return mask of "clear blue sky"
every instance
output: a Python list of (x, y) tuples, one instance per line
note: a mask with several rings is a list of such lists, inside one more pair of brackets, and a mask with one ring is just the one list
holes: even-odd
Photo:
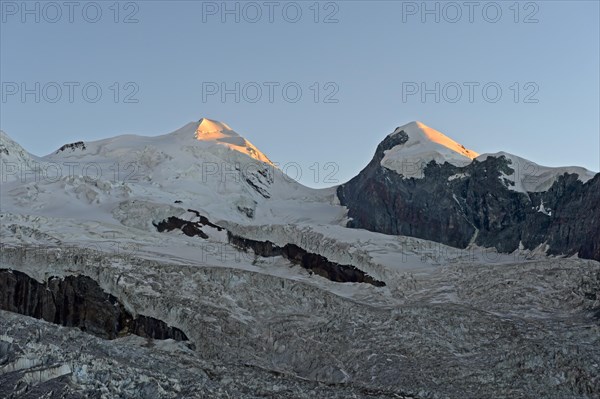
[[(2, 1), (1, 38), (1, 128), (35, 155), (45, 155), (66, 142), (92, 140), (128, 133), (155, 135), (167, 133), (204, 116), (226, 122), (275, 161), (282, 163), (297, 162), (303, 169), (302, 182), (312, 186), (325, 186), (323, 172), (315, 182), (311, 164), (333, 162), (340, 166), (335, 178), (342, 183), (356, 174), (369, 161), (377, 144), (396, 126), (418, 119), (479, 153), (505, 150), (547, 166), (580, 165), (597, 172), (600, 168), (599, 1), (583, 1), (501, 2), (477, 2), (471, 11), (461, 0), (458, 8), (441, 3), (426, 2), (433, 14), (423, 14), (422, 2), (376, 1), (307, 2), (239, 3), (239, 23), (235, 14), (224, 13), (222, 2), (157, 1), (115, 2), (78, 2), (72, 11), (59, 0), (60, 10), (41, 1), (38, 16), (35, 2), (26, 2), (32, 14), (23, 9), (23, 3)], [(230, 93), (223, 102), (219, 93), (210, 96), (207, 91), (224, 83), (231, 89), (240, 81), (240, 102)], [(440, 84), (438, 103), (433, 95), (409, 94), (407, 90), (425, 86), (435, 91), (436, 81)], [(39, 81), (39, 104), (32, 93), (21, 98), (22, 83), (32, 90)], [(93, 104), (95, 85), (102, 89), (102, 97)], [(272, 103), (269, 98), (268, 82), (275, 82)], [(71, 103), (67, 82), (76, 82)], [(302, 98), (293, 103), (296, 87), (302, 88)], [(472, 101), (469, 101), (469, 82), (475, 82)], [(497, 86), (502, 89), (502, 97), (493, 103)], [(262, 96), (256, 102), (256, 85), (262, 87)], [(90, 81), (87, 100), (81, 90)], [(61, 96), (56, 102), (56, 86), (61, 86)], [(462, 87), (462, 97), (457, 97), (456, 85)], [(283, 86), (291, 82), (284, 98)], [(228, 7), (235, 10), (236, 2), (228, 2)], [(488, 83), (487, 98), (481, 90)], [(97, 19), (97, 3), (103, 15)], [(502, 14), (497, 18), (497, 4)], [(125, 102), (126, 97), (138, 103)]]

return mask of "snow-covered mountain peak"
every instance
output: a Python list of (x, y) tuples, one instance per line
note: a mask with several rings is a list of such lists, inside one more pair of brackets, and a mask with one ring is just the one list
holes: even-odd
[[(98, 157), (105, 159), (127, 159), (133, 157), (140, 152), (158, 152), (186, 167), (199, 162), (217, 160), (229, 163), (251, 163), (257, 160), (271, 166), (273, 165), (266, 155), (259, 150), (255, 146), (224, 123), (203, 118), (197, 121), (190, 122), (173, 132), (157, 136), (146, 136), (129, 134), (88, 142), (81, 141), (64, 145), (55, 152), (44, 157), (46, 160), (55, 162), (67, 158), (93, 158), (96, 163)], [(160, 162), (161, 157), (152, 155), (148, 157), (148, 162), (156, 164)], [(193, 158), (188, 159), (191, 153)]]
[(205, 139), (203, 138), (212, 134), (219, 133), (224, 134), (237, 135), (227, 124), (217, 121), (206, 118), (201, 118), (197, 127), (196, 133), (199, 140)]
[(404, 132), (409, 138), (403, 143), (395, 146), (390, 149), (385, 151), (385, 155), (381, 161), (381, 165), (398, 173), (410, 178), (424, 178), (423, 171), (426, 165), (432, 160), (440, 164), (447, 162), (457, 166), (463, 166), (470, 163), (473, 159), (480, 155), (476, 152), (468, 149), (442, 133), (418, 121), (414, 121), (399, 127), (389, 136), (393, 136)]
[[(199, 141), (207, 143), (217, 144), (242, 153), (247, 155), (252, 158), (271, 165), (273, 164), (266, 155), (259, 150), (250, 142), (236, 132), (225, 123), (206, 118), (202, 118), (194, 125), (194, 137)], [(182, 130), (188, 132), (185, 126)]]
[(476, 158), (479, 154), (472, 150), (466, 148), (449, 137), (419, 121), (414, 121), (396, 129), (395, 133), (403, 130), (409, 135), (409, 141), (404, 145), (407, 146), (424, 146), (422, 147), (432, 146), (432, 143), (446, 148), (470, 159)]

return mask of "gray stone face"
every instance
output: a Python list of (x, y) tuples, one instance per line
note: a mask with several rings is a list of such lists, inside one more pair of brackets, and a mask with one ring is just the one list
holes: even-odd
[(133, 317), (115, 297), (103, 291), (93, 279), (85, 276), (68, 276), (64, 278), (49, 278), (48, 283), (40, 283), (23, 272), (0, 269), (0, 309), (22, 314), (64, 326), (77, 327), (86, 332), (105, 339), (112, 339), (129, 334), (133, 334), (154, 339), (174, 339), (180, 341), (187, 341), (185, 334), (180, 330), (169, 326), (165, 323), (154, 318), (141, 315)]
[[(407, 178), (380, 165), (384, 153), (402, 139), (404, 131), (383, 140), (378, 147), (372, 161), (353, 179), (339, 187), (337, 191), (341, 204), (348, 207), (348, 227), (361, 228), (392, 235), (405, 235), (426, 239), (461, 248), (465, 248), (470, 242), (485, 247), (493, 247), (502, 252), (511, 252), (517, 249), (521, 242), (526, 249), (533, 249), (542, 244), (548, 244), (550, 254), (577, 255), (584, 258), (600, 260), (600, 173), (584, 184), (575, 175), (563, 174), (547, 191), (538, 193), (523, 193), (510, 190), (501, 178), (502, 174), (511, 176), (515, 172), (505, 157), (489, 157), (482, 162), (474, 161), (463, 168), (446, 163), (442, 165), (431, 162), (426, 166), (423, 179)], [(553, 211), (551, 216), (541, 213), (537, 209), (541, 201)], [(464, 177), (451, 179), (457, 173)]]

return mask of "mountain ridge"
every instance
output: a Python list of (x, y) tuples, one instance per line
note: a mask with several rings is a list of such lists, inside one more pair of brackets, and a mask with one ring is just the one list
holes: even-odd
[[(48, 203), (32, 202), (37, 208), (51, 207), (54, 190), (70, 190), (77, 201), (108, 201), (118, 187), (124, 197), (152, 196), (171, 203), (184, 201), (214, 218), (242, 224), (269, 224), (292, 223), (342, 225), (390, 235), (409, 236), (433, 241), (460, 248), (475, 244), (509, 253), (520, 248), (533, 250), (541, 245), (549, 245), (548, 253), (589, 257), (600, 260), (600, 251), (590, 238), (590, 233), (599, 228), (593, 221), (578, 222), (578, 218), (587, 219), (587, 209), (595, 209), (598, 195), (594, 192), (599, 175), (580, 167), (547, 168), (508, 153), (478, 154), (419, 121), (403, 125), (384, 137), (370, 163), (349, 182), (328, 189), (314, 190), (286, 177), (254, 146), (224, 123), (202, 118), (165, 135), (151, 136), (124, 135), (96, 141), (67, 144), (57, 151), (41, 158), (33, 157), (3, 132), (3, 151), (18, 155), (15, 163), (73, 163), (103, 168), (100, 179), (115, 175), (113, 181), (101, 187), (93, 175), (82, 186), (71, 178), (51, 181), (39, 195), (46, 196)], [(3, 157), (2, 182), (24, 177), (11, 172)], [(120, 180), (133, 176), (137, 178), (128, 185), (115, 186)], [(584, 198), (585, 207), (574, 206), (580, 198)], [(11, 192), (22, 193), (22, 187)], [(569, 220), (566, 228), (560, 225)]]
[[(479, 153), (466, 147), (443, 133), (426, 125), (420, 121), (411, 121), (395, 129), (385, 137), (392, 136), (401, 131), (409, 132), (409, 139), (405, 146), (410, 148), (425, 147), (408, 154), (400, 149), (386, 158), (389, 162), (387, 168), (402, 172), (402, 167), (394, 168), (392, 156), (399, 158), (401, 163), (417, 165), (421, 168), (433, 158), (439, 163), (447, 161), (451, 163), (466, 164), (467, 160), (482, 159), (491, 156), (496, 157), (503, 156), (519, 162), (533, 165), (537, 168), (552, 169), (559, 174), (563, 169), (572, 173), (579, 173), (583, 182), (587, 181), (597, 173), (580, 166), (548, 166), (540, 165), (521, 156), (503, 151), (499, 151), (491, 153)], [(89, 141), (82, 140), (77, 143), (104, 143), (112, 141), (125, 141), (129, 139), (151, 140), (155, 138), (177, 136), (185, 139), (194, 137), (199, 141), (223, 146), (247, 155), (253, 159), (273, 165), (268, 156), (262, 152), (248, 140), (225, 123), (203, 117), (198, 120), (190, 122), (171, 132), (162, 135), (150, 136), (135, 134), (125, 134)], [(44, 156), (38, 157), (24, 150), (33, 159), (50, 158), (57, 150)], [(0, 130), (9, 142), (18, 143), (4, 131)], [(448, 157), (448, 151), (452, 154), (462, 155), (465, 159)], [(67, 143), (61, 147), (69, 146), (76, 143)], [(438, 148), (431, 149), (432, 144)], [(421, 136), (412, 139), (414, 135)], [(446, 149), (446, 153), (439, 150)], [(394, 148), (388, 148), (390, 152)]]

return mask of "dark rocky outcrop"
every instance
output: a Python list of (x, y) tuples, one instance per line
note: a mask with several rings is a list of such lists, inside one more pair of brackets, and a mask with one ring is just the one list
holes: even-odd
[(208, 235), (202, 231), (200, 223), (196, 222), (187, 221), (174, 216), (173, 216), (157, 223), (152, 222), (156, 228), (158, 232), (171, 231), (177, 229), (182, 231), (186, 235), (191, 237), (198, 236), (204, 239), (208, 239)]
[(133, 317), (115, 297), (103, 291), (94, 280), (86, 276), (68, 276), (64, 278), (51, 277), (45, 284), (41, 283), (21, 272), (0, 269), (0, 309), (25, 315), (68, 327), (77, 327), (86, 332), (105, 339), (113, 339), (126, 334), (132, 334), (155, 339), (172, 339), (180, 341), (188, 341), (185, 333), (177, 328), (168, 326), (165, 322), (148, 316), (141, 316)]
[[(423, 179), (407, 178), (380, 165), (385, 150), (407, 141), (408, 136), (403, 130), (396, 134), (389, 136), (379, 145), (371, 162), (353, 179), (338, 187), (337, 193), (342, 205), (348, 207), (348, 227), (361, 228), (386, 234), (411, 236), (434, 241), (464, 249), (471, 242), (484, 247), (494, 247), (502, 252), (511, 252), (518, 249), (520, 241), (526, 249), (533, 249), (541, 244), (548, 244), (550, 254), (561, 255), (579, 254), (582, 258), (600, 260), (600, 173), (584, 184), (573, 174), (565, 174), (559, 177), (547, 191), (538, 193), (523, 193), (511, 190), (502, 179), (503, 175), (510, 176), (515, 173), (509, 161), (503, 156), (489, 157), (483, 161), (474, 161), (463, 168), (447, 163), (440, 165), (432, 161), (425, 167)], [(539, 211), (538, 207), (543, 202), (546, 207), (552, 209), (551, 216)], [(462, 174), (466, 177), (451, 179), (455, 174)]]
[[(524, 225), (524, 238), (527, 246), (531, 247), (535, 242), (540, 240), (542, 235), (550, 247), (550, 253), (571, 255), (576, 253), (582, 258), (600, 260), (600, 174), (596, 174), (594, 178), (584, 184), (578, 180), (576, 175), (570, 174), (564, 174), (548, 190), (542, 193), (529, 193), (534, 204), (539, 204), (541, 200), (549, 208), (553, 210), (552, 217), (533, 223)], [(538, 217), (543, 215), (537, 212)]]
[(251, 179), (247, 178), (245, 178), (246, 183), (262, 196), (267, 199), (271, 198), (270, 197), (270, 194), (264, 189), (255, 184)]
[(328, 260), (327, 258), (317, 254), (311, 253), (296, 245), (292, 244), (287, 244), (281, 247), (269, 241), (259, 241), (241, 237), (228, 232), (228, 241), (235, 246), (244, 250), (252, 249), (255, 254), (264, 257), (282, 256), (294, 263), (332, 281), (339, 282), (352, 282), (367, 283), (379, 287), (385, 286), (384, 282), (375, 279), (352, 265), (342, 265)]
[(78, 149), (85, 150), (86, 148), (85, 143), (82, 141), (66, 144), (60, 147), (55, 153), (57, 153), (68, 150), (74, 151)]
[(210, 222), (208, 218), (202, 215), (197, 211), (192, 209), (188, 209), (187, 211), (193, 213), (200, 219), (199, 222), (200, 224), (209, 226), (218, 230), (218, 231), (222, 231), (224, 228), (215, 224), (211, 222)]
[(173, 216), (163, 220), (157, 223), (153, 222), (153, 224), (156, 228), (158, 232), (177, 230), (181, 230), (185, 234), (191, 237), (198, 236), (204, 239), (209, 239), (208, 235), (202, 230), (202, 226), (209, 226), (218, 230), (218, 231), (222, 231), (223, 227), (216, 225), (211, 222), (197, 211), (189, 208), (187, 211), (195, 214), (200, 219), (197, 221), (189, 221)]
[[(355, 282), (368, 283), (377, 286), (385, 286), (384, 282), (376, 280), (352, 265), (341, 265), (330, 261), (321, 255), (310, 253), (296, 245), (288, 244), (282, 247), (276, 245), (269, 241), (258, 241), (238, 236), (227, 230), (228, 239), (230, 243), (239, 248), (245, 250), (252, 249), (255, 254), (264, 257), (282, 256), (296, 264), (301, 266), (332, 281), (339, 282)], [(168, 231), (178, 229), (188, 236), (199, 236), (205, 239), (209, 238), (200, 228), (207, 225), (221, 231), (225, 229), (215, 224), (195, 210), (187, 209), (198, 217), (199, 221), (195, 222), (187, 221), (174, 216), (168, 218), (158, 223), (153, 223), (159, 232)]]
[(237, 210), (241, 213), (245, 215), (250, 219), (253, 219), (254, 217), (254, 208), (249, 207), (240, 205), (237, 205)]

